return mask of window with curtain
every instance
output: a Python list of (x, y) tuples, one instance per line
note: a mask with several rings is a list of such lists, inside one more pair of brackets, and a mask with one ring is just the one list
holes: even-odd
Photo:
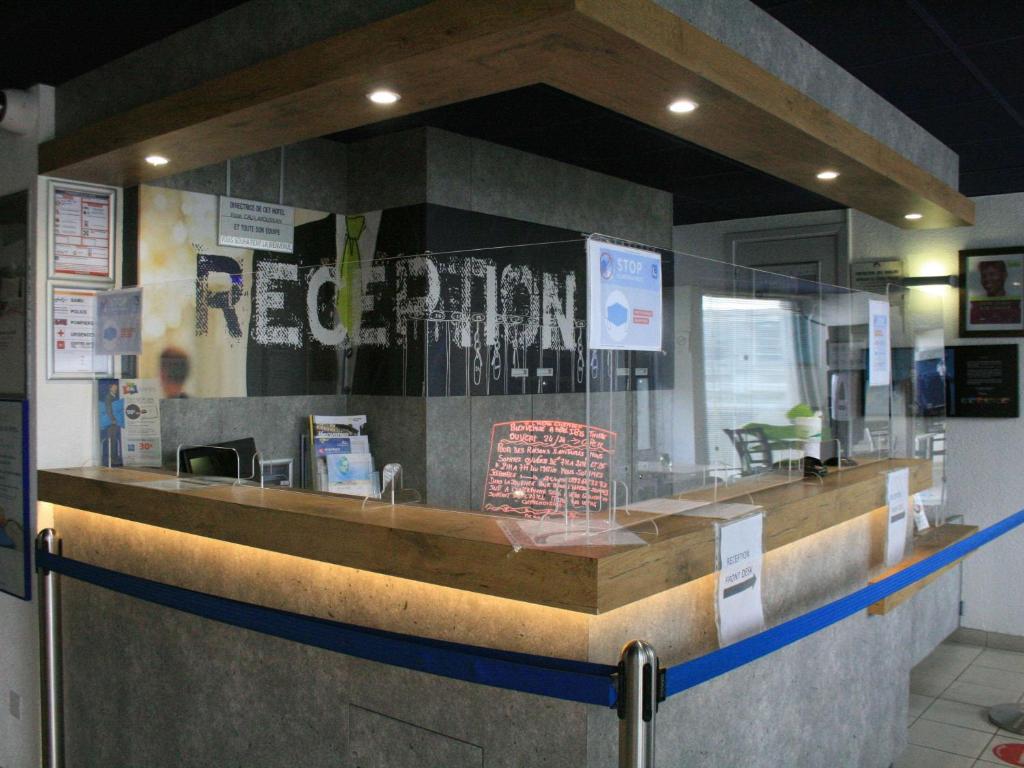
[(704, 296), (702, 303), (706, 420), (709, 463), (737, 467), (738, 457), (725, 430), (741, 428), (750, 424), (789, 425), (787, 412), (795, 405), (803, 401), (800, 363), (806, 362), (798, 355), (799, 334), (807, 331), (799, 313), (791, 302), (783, 300)]

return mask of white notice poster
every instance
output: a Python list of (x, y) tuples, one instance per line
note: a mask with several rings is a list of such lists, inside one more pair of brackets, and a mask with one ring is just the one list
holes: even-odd
[(95, 356), (94, 347), (96, 291), (92, 289), (50, 284), (48, 342), (49, 378), (93, 378), (95, 374), (112, 375), (112, 358), (108, 356)]
[(743, 518), (717, 525), (718, 559), (717, 608), (719, 641), (720, 646), (728, 645), (760, 632), (764, 627), (764, 618), (761, 587), (763, 551), (763, 511)]
[(120, 386), (123, 403), (124, 425), (121, 434), (123, 466), (161, 467), (160, 403), (161, 391), (159, 379), (120, 379)]
[(587, 242), (588, 313), (588, 344), (591, 349), (639, 350), (660, 351), (662, 347), (662, 288), (661, 257), (659, 253), (618, 245), (591, 238)]
[(887, 474), (887, 498), (888, 514), (886, 560), (886, 566), (893, 567), (904, 558), (907, 532), (907, 524), (909, 509), (909, 468), (904, 468)]
[(891, 379), (890, 324), (889, 304), (883, 301), (869, 300), (869, 386), (889, 386)]
[(119, 354), (138, 355), (142, 354), (141, 341), (142, 288), (133, 288), (105, 291), (98, 293), (96, 298), (97, 306), (96, 333), (94, 339), (94, 350), (96, 355), (106, 355)]
[(50, 181), (50, 277), (113, 280), (115, 216), (114, 207), (116, 189)]

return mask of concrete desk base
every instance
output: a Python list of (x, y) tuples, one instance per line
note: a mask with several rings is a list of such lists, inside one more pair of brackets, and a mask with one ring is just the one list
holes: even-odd
[[(415, 766), (616, 766), (617, 719), (612, 711), (442, 679), (312, 649), (171, 611), (69, 580), (63, 580), (68, 766)], [(538, 605), (321, 562), (57, 505), (53, 513), (66, 555), (149, 578), (294, 611), (439, 638), (578, 659), (613, 662), (622, 643), (637, 636), (653, 642), (664, 664), (673, 664), (715, 648), (712, 574), (599, 615)], [(958, 573), (947, 573), (885, 617), (860, 614), (784, 650), (663, 703), (658, 720), (659, 766), (887, 766), (904, 746), (910, 668), (957, 626)], [(772, 625), (862, 586), (879, 568), (883, 515), (874, 511), (768, 552), (764, 574), (766, 616)]]

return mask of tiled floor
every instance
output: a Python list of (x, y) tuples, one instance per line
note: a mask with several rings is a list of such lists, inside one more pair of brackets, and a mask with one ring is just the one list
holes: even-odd
[(987, 720), (987, 708), (994, 704), (1024, 700), (1024, 654), (945, 642), (912, 671), (909, 716), (909, 746), (893, 768), (984, 768), (1024, 764), (1003, 762), (993, 753), (994, 748), (1003, 743), (1024, 743), (1024, 736), (998, 729)]

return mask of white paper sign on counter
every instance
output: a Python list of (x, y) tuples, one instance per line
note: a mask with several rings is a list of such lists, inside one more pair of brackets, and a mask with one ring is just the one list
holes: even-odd
[(869, 300), (869, 386), (889, 386), (891, 381), (890, 320), (890, 310), (888, 302)]
[(904, 558), (909, 510), (909, 468), (904, 468), (887, 473), (887, 498), (888, 514), (886, 560), (886, 565), (890, 567), (894, 566)]
[(733, 521), (717, 524), (718, 562), (717, 609), (719, 644), (723, 646), (736, 642), (764, 630), (764, 615), (762, 598), (763, 522), (764, 515), (762, 511)]

